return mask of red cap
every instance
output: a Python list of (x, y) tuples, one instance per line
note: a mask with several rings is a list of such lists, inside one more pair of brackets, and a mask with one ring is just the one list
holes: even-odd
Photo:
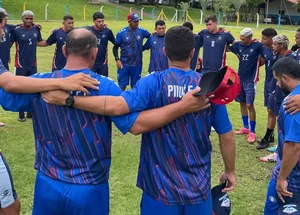
[(231, 68), (227, 66), (222, 68), (217, 72), (211, 72), (205, 73), (202, 77), (199, 85), (201, 89), (201, 91), (194, 95), (206, 95), (209, 99), (212, 102), (216, 104), (223, 105), (227, 104), (233, 101), (238, 95), (240, 91), (240, 81), (239, 77), (235, 71)]

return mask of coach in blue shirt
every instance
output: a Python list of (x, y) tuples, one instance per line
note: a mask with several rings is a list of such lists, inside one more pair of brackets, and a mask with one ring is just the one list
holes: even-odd
[[(141, 215), (163, 214), (212, 215), (212, 203), (210, 191), (211, 185), (211, 157), (212, 145), (209, 137), (212, 125), (219, 135), (220, 147), (224, 162), (224, 171), (221, 176), (221, 181), (228, 181), (225, 191), (231, 191), (236, 186), (235, 169), (235, 142), (227, 111), (225, 106), (211, 104), (209, 108), (204, 110), (182, 115), (174, 121), (168, 124), (162, 122), (163, 127), (157, 126), (155, 130), (143, 134), (141, 148), (140, 163), (137, 182), (137, 186), (143, 190), (143, 195), (141, 205)], [(165, 52), (168, 59), (169, 69), (156, 73), (152, 73), (141, 79), (133, 89), (122, 93), (120, 97), (107, 97), (103, 96), (91, 97), (75, 96), (75, 107), (100, 114), (104, 112), (108, 114), (122, 114), (156, 108), (161, 109), (161, 114), (148, 119), (148, 124), (154, 124), (154, 119), (162, 121), (167, 115), (162, 113), (163, 109), (179, 103), (199, 85), (202, 75), (191, 70), (190, 63), (194, 53), (194, 36), (190, 29), (183, 26), (169, 28), (165, 37)], [(64, 104), (67, 95), (63, 92), (50, 93), (44, 94), (46, 101)]]
[[(134, 134), (137, 127), (143, 132), (159, 127), (175, 119), (179, 116), (188, 112), (193, 112), (202, 108), (203, 101), (206, 107), (207, 101), (199, 99), (185, 99), (186, 103), (180, 102), (175, 105), (142, 113), (135, 112), (121, 117), (107, 117), (72, 108), (75, 95), (86, 95), (80, 91), (71, 91), (66, 101), (69, 107), (54, 106), (45, 103), (39, 94), (10, 94), (0, 90), (0, 99), (2, 107), (7, 110), (18, 111), (33, 111), (33, 123), (36, 147), (36, 157), (35, 168), (38, 170), (35, 187), (33, 214), (71, 214), (105, 214), (109, 214), (109, 192), (108, 181), (111, 158), (111, 121), (124, 133), (130, 130)], [(81, 72), (90, 75), (101, 83), (101, 90), (89, 90), (90, 96), (104, 95), (120, 96), (121, 90), (111, 79), (97, 75), (87, 68), (92, 68), (97, 54), (97, 40), (93, 33), (85, 29), (77, 29), (70, 32), (67, 37), (66, 45), (63, 50), (67, 58), (66, 68), (52, 73), (37, 74), (32, 77), (39, 78), (53, 78), (66, 77)], [(163, 115), (167, 116), (164, 122), (160, 121)], [(158, 118), (150, 123), (148, 118), (155, 119), (154, 115)]]

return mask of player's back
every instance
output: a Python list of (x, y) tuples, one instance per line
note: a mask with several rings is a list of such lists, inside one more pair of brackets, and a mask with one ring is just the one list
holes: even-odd
[[(199, 203), (207, 199), (210, 191), (210, 186), (211, 150), (212, 146), (209, 138), (211, 127), (213, 125), (218, 132), (223, 132), (222, 128), (231, 130), (231, 126), (227, 116), (226, 108), (222, 106), (213, 105), (206, 110), (184, 115), (175, 120), (167, 125), (153, 131), (143, 134), (142, 139), (140, 162), (137, 186), (144, 190), (147, 194), (167, 205), (194, 204)], [(159, 73), (153, 73), (140, 80), (131, 92), (123, 92), (122, 95), (129, 106), (130, 110), (139, 111), (145, 109), (157, 108), (180, 101), (184, 94), (198, 86), (202, 75), (191, 70), (187, 72), (176, 68), (170, 68)]]
[(22, 67), (29, 67), (36, 66), (36, 56), (37, 42), (41, 41), (41, 37), (40, 30), (37, 26), (33, 26), (29, 29), (24, 28), (22, 25), (15, 28), (11, 35), (11, 41), (16, 43), (15, 67), (19, 68)]
[(223, 68), (226, 64), (226, 53), (227, 45), (232, 43), (234, 41), (234, 37), (228, 32), (226, 32), (220, 31), (215, 34), (212, 34), (205, 29), (200, 32), (199, 33), (200, 39), (200, 43), (203, 48), (203, 69), (206, 70), (211, 70), (218, 71), (222, 66)]

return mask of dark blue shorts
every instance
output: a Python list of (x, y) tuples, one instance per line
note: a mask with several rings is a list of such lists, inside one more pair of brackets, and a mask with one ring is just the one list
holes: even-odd
[(247, 82), (242, 82), (241, 80), (241, 89), (239, 94), (235, 100), (240, 103), (246, 103), (252, 105), (254, 104), (255, 97), (256, 91), (256, 83), (252, 82), (253, 81)]
[(276, 186), (276, 180), (273, 178), (272, 178), (269, 183), (267, 193), (265, 205), (264, 210), (264, 215), (277, 215), (278, 213), (279, 208), (279, 204), (278, 204), (280, 200), (279, 199), (277, 195)]
[(264, 94), (264, 106), (268, 108), (267, 109), (272, 111), (272, 112), (276, 117), (278, 114), (279, 110), (276, 104), (276, 102), (274, 97), (274, 95), (275, 97), (274, 92), (267, 92), (265, 89)]
[(125, 66), (121, 69), (118, 69), (118, 85), (122, 88), (123, 88), (129, 85), (129, 79), (130, 81), (131, 88), (132, 88), (136, 85), (137, 81), (141, 78), (142, 66)]
[(100, 64), (95, 64), (92, 69), (92, 71), (100, 75), (108, 77), (108, 65), (106, 64), (102, 64), (98, 65)]
[(30, 76), (36, 73), (37, 73), (37, 67), (35, 66), (31, 67), (27, 67), (17, 68), (15, 66), (15, 75), (20, 76)]
[(194, 205), (187, 205), (169, 206), (162, 203), (154, 199), (148, 195), (144, 192), (143, 193), (142, 198), (140, 206), (141, 210), (141, 215), (212, 215), (213, 213), (212, 202), (211, 195), (208, 200), (202, 203)]
[(50, 178), (39, 172), (38, 171), (36, 178), (34, 196), (33, 215), (77, 215), (109, 215), (109, 188), (108, 183), (101, 184), (97, 185), (87, 185), (71, 184), (55, 180)]

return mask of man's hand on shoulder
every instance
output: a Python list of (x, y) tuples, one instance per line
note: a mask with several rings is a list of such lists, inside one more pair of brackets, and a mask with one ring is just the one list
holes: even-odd
[(205, 96), (194, 96), (194, 94), (199, 92), (201, 89), (198, 87), (191, 91), (190, 91), (184, 95), (180, 101), (182, 107), (182, 111), (186, 114), (187, 113), (193, 113), (198, 111), (203, 110), (209, 107), (210, 107), (209, 99)]
[(69, 95), (66, 91), (60, 90), (57, 90), (53, 91), (45, 92), (41, 93), (42, 97), (44, 100), (46, 102), (50, 104), (57, 105), (66, 105), (66, 99), (67, 99)]
[(60, 80), (60, 84), (59, 84), (61, 89), (67, 91), (81, 91), (86, 94), (89, 95), (89, 92), (87, 88), (92, 88), (90, 89), (98, 90), (99, 88), (99, 81), (93, 78), (88, 74), (79, 73)]

